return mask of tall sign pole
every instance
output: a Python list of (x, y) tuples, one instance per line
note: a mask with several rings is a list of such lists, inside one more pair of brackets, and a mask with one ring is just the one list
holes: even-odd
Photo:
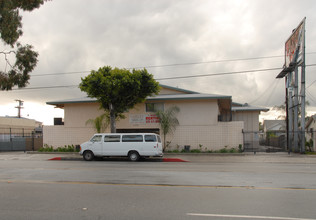
[(305, 96), (306, 98), (305, 89), (306, 91), (305, 74), (305, 22), (306, 18), (304, 18), (304, 20), (302, 30), (302, 38), (300, 47), (302, 48), (302, 54), (301, 73), (301, 95), (300, 93), (301, 99), (301, 153), (305, 153), (305, 107), (306, 101)]
[[(287, 135), (289, 153), (292, 149), (297, 152), (305, 153), (305, 25), (306, 17), (301, 22), (296, 29), (294, 29), (291, 35), (288, 39), (285, 44), (285, 62), (283, 70), (280, 72), (276, 78), (281, 78), (285, 77), (286, 81), (287, 90), (286, 91), (286, 103), (288, 104), (287, 125), (288, 130)], [(299, 84), (299, 67), (301, 67), (301, 75), (300, 86)]]

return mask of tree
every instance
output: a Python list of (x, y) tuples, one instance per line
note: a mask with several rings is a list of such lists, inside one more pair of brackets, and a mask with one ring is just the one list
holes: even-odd
[(159, 83), (153, 79), (153, 75), (148, 73), (146, 69), (138, 70), (133, 69), (132, 72), (126, 69), (112, 68), (110, 66), (100, 67), (97, 71), (92, 70), (90, 74), (86, 77), (81, 79), (82, 81), (79, 86), (82, 91), (86, 92), (89, 97), (96, 98), (100, 105), (110, 116), (111, 133), (116, 133), (116, 123), (115, 119), (127, 111), (135, 106), (135, 104), (143, 102), (147, 96), (154, 94), (158, 94), (159, 90)]
[(106, 113), (103, 114), (99, 116), (94, 119), (90, 119), (86, 121), (86, 125), (91, 124), (96, 131), (97, 133), (101, 133), (105, 131), (105, 130), (108, 126), (109, 125), (109, 121), (107, 117), (106, 118)]
[[(108, 127), (110, 124), (110, 117), (108, 112), (105, 112), (105, 113), (99, 116), (94, 119), (90, 119), (86, 121), (86, 125), (90, 124), (90, 126), (91, 124), (97, 133), (101, 133), (105, 131)], [(126, 117), (122, 114), (119, 114), (116, 119), (116, 121), (120, 119), (124, 119)]]
[[(33, 50), (33, 46), (27, 44), (23, 45), (18, 42), (19, 37), (23, 35), (22, 26), (22, 16), (20, 16), (20, 10), (27, 11), (31, 11), (36, 8), (39, 8), (46, 0), (0, 0), (0, 36), (5, 46), (9, 46), (11, 49), (8, 51), (5, 50), (0, 52), (4, 57), (6, 64), (4, 70), (0, 70), (0, 86), (1, 90), (11, 90), (13, 86), (17, 86), (20, 88), (26, 86), (30, 78), (29, 73), (33, 71), (38, 61), (38, 53)], [(15, 56), (15, 61), (13, 65), (11, 63), (13, 53)]]
[(285, 120), (286, 116), (286, 105), (284, 104), (282, 104), (278, 106), (275, 106), (271, 109), (276, 111), (279, 113), (279, 117), (278, 115), (277, 119), (284, 120)]
[(158, 111), (155, 113), (156, 115), (159, 119), (159, 123), (163, 134), (164, 144), (163, 151), (165, 150), (166, 146), (166, 135), (171, 133), (172, 134), (175, 130), (177, 125), (178, 127), (179, 123), (179, 122), (176, 116), (176, 114), (180, 112), (180, 111), (179, 107), (175, 106), (171, 106), (173, 107), (169, 107), (166, 111)]

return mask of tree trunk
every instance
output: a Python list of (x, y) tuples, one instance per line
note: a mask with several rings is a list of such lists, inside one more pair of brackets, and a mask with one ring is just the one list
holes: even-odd
[(116, 122), (115, 118), (116, 119), (115, 115), (114, 106), (110, 103), (109, 107), (110, 111), (110, 121), (111, 133), (116, 133)]
[(163, 151), (164, 153), (166, 149), (166, 134), (164, 131), (163, 136), (164, 142)]

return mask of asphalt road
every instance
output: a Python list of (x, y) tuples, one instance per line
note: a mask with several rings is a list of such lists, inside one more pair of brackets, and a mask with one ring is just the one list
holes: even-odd
[(0, 153), (0, 219), (170, 219), (218, 219), (222, 220), (231, 219), (276, 219), (287, 220), (310, 219), (316, 220), (316, 158), (310, 157), (291, 157), (284, 155), (263, 156), (257, 155), (249, 155), (238, 157), (227, 156), (223, 157), (214, 156), (209, 158), (190, 158), (194, 162), (182, 163), (165, 163), (152, 160), (136, 163), (123, 160), (113, 161), (109, 160), (86, 162), (82, 160), (47, 161), (53, 155), (42, 155), (10, 154)]

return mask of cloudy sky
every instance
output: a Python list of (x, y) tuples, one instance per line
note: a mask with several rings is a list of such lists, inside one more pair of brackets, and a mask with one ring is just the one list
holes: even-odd
[[(31, 75), (30, 83), (26, 89), (0, 92), (0, 116), (8, 115), (13, 116), (17, 115), (15, 99), (20, 99), (24, 101), (22, 116), (39, 120), (52, 125), (54, 117), (62, 116), (63, 112), (45, 104), (46, 102), (86, 96), (78, 88), (81, 78), (102, 66), (108, 65), (121, 68), (133, 68), (146, 67), (161, 84), (172, 86), (203, 93), (231, 95), (234, 102), (247, 103), (254, 105), (269, 107), (283, 104), (285, 100), (284, 79), (275, 79), (280, 70), (253, 72), (248, 71), (276, 68), (281, 68), (284, 63), (284, 44), (294, 28), (306, 17), (306, 65), (316, 64), (316, 1), (312, 0), (168, 0), (151, 1), (147, 0), (54, 0), (46, 3), (38, 9), (31, 12), (22, 13), (24, 35), (20, 38), (21, 42), (33, 45), (39, 53), (39, 63)], [(316, 111), (316, 81), (316, 66), (307, 66), (306, 74), (307, 99), (310, 103), (309, 112)], [(164, 78), (236, 72), (246, 73), (177, 79), (166, 79)], [(2, 60), (0, 68), (5, 68)]]

